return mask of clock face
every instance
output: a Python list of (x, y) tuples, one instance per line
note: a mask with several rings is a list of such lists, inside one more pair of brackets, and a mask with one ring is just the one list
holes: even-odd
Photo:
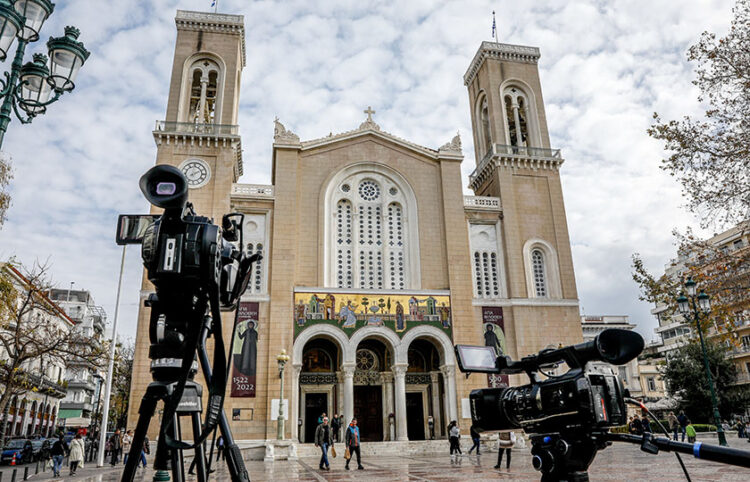
[(182, 163), (180, 167), (181, 170), (186, 177), (190, 188), (198, 188), (204, 186), (210, 178), (210, 169), (207, 163), (198, 159), (191, 159)]

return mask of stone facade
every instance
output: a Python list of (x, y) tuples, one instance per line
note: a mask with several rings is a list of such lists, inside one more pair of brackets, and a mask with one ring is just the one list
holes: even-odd
[[(470, 390), (489, 386), (485, 375), (460, 376), (452, 345), (486, 343), (485, 330), (494, 330), (500, 349), (517, 358), (553, 344), (578, 342), (582, 340), (575, 282), (559, 176), (560, 156), (549, 145), (534, 48), (483, 43), (466, 76), (475, 128), (478, 167), (470, 181), (476, 196), (464, 196), (460, 182), (461, 142), (459, 135), (435, 148), (421, 146), (388, 133), (376, 123), (371, 107), (358, 129), (307, 141), (276, 119), (271, 164), (272, 186), (235, 184), (241, 171), (241, 144), (235, 126), (244, 49), (241, 17), (178, 11), (177, 42), (166, 121), (156, 124), (157, 162), (179, 166), (196, 157), (208, 165), (211, 173), (189, 192), (198, 213), (218, 219), (230, 210), (244, 213), (247, 250), (263, 250), (264, 259), (242, 301), (257, 303), (256, 344), (251, 347), (255, 397), (227, 397), (224, 404), (237, 440), (274, 439), (276, 431), (274, 404), (281, 391), (276, 355), (283, 349), (292, 355), (285, 372), (283, 394), (289, 401), (285, 438), (306, 441), (320, 411), (367, 418), (370, 440), (403, 440), (445, 437), (445, 427), (451, 419), (469, 427), (464, 411)], [(148, 383), (148, 308), (141, 308), (129, 422), (136, 423), (138, 402)], [(500, 93), (508, 85), (528, 88), (516, 126), (507, 128)], [(490, 99), (490, 139), (479, 139), (485, 129), (474, 112), (479, 95)], [(197, 117), (215, 119), (215, 124), (183, 123)], [(497, 328), (488, 327), (482, 317), (492, 311)], [(231, 316), (224, 323), (225, 337), (231, 336)], [(153, 289), (144, 278), (142, 299)], [(356, 296), (360, 306), (341, 303)], [(190, 70), (205, 58), (205, 69)], [(527, 383), (520, 377), (511, 377), (511, 383)], [(404, 306), (395, 302), (409, 296)]]

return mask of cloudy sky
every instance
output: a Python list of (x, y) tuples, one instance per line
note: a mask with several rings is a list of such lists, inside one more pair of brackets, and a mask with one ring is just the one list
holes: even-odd
[[(397, 1), (277, 1), (219, 0), (219, 12), (245, 15), (247, 63), (242, 80), (240, 122), (244, 152), (244, 183), (270, 183), (270, 161), (274, 115), (305, 140), (355, 128), (365, 118), (362, 110), (371, 104), (382, 129), (434, 149), (461, 131), (464, 147), (464, 188), (475, 165), (467, 94), (461, 78), (481, 41), (490, 40), (491, 12), (496, 10), (500, 41), (540, 47), (542, 56), (539, 65), (552, 143), (565, 157), (562, 178), (580, 300), (585, 314), (627, 314), (649, 340), (656, 325), (631, 278), (630, 255), (640, 251), (651, 270), (660, 271), (675, 251), (670, 231), (696, 223), (683, 209), (678, 184), (658, 169), (663, 148), (645, 134), (655, 110), (667, 119), (701, 112), (685, 51), (705, 29), (724, 34), (730, 22), (731, 0), (652, 1)], [(77, 88), (28, 126), (12, 121), (2, 149), (14, 157), (13, 204), (0, 234), (0, 260), (13, 256), (26, 263), (49, 260), (55, 283), (65, 289), (74, 280), (76, 288), (88, 289), (113, 318), (121, 249), (113, 243), (117, 213), (148, 212), (137, 185), (138, 177), (154, 163), (156, 151), (151, 133), (155, 119), (164, 119), (175, 36), (175, 9), (210, 11), (211, 0), (61, 0), (43, 29), (42, 38), (61, 35), (64, 25), (77, 25), (91, 56), (80, 74)], [(131, 248), (127, 255), (118, 332), (127, 337), (134, 337), (141, 269), (139, 250)], [(26, 53), (45, 52), (44, 42), (36, 42)]]

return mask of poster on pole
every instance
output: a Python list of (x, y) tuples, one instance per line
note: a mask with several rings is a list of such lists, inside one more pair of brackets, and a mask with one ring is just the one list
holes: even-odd
[[(482, 307), (482, 315), (484, 342), (484, 346), (490, 346), (494, 348), (498, 356), (504, 356), (507, 352), (504, 328), (503, 307), (492, 306), (494, 307)], [(509, 387), (509, 379), (508, 375), (496, 374), (488, 374), (488, 386), (494, 388)]]
[(258, 329), (258, 322), (259, 302), (240, 302), (239, 306), (234, 339), (232, 341), (232, 360), (231, 397), (256, 397), (256, 380)]

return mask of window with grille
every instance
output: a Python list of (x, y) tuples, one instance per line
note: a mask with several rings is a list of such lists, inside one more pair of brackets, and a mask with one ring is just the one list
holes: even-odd
[(407, 289), (408, 283), (406, 214), (403, 193), (387, 177), (373, 173), (349, 176), (339, 184), (334, 203), (332, 234), (333, 249), (332, 280), (337, 287), (367, 289)]
[(495, 298), (502, 297), (500, 281), (500, 261), (498, 253), (498, 243), (495, 225), (471, 224), (469, 228), (472, 257), (474, 289), (476, 297), (485, 298)]
[(535, 292), (537, 297), (547, 297), (547, 288), (544, 255), (541, 250), (535, 249), (537, 250), (532, 251), (532, 265), (533, 271)]

